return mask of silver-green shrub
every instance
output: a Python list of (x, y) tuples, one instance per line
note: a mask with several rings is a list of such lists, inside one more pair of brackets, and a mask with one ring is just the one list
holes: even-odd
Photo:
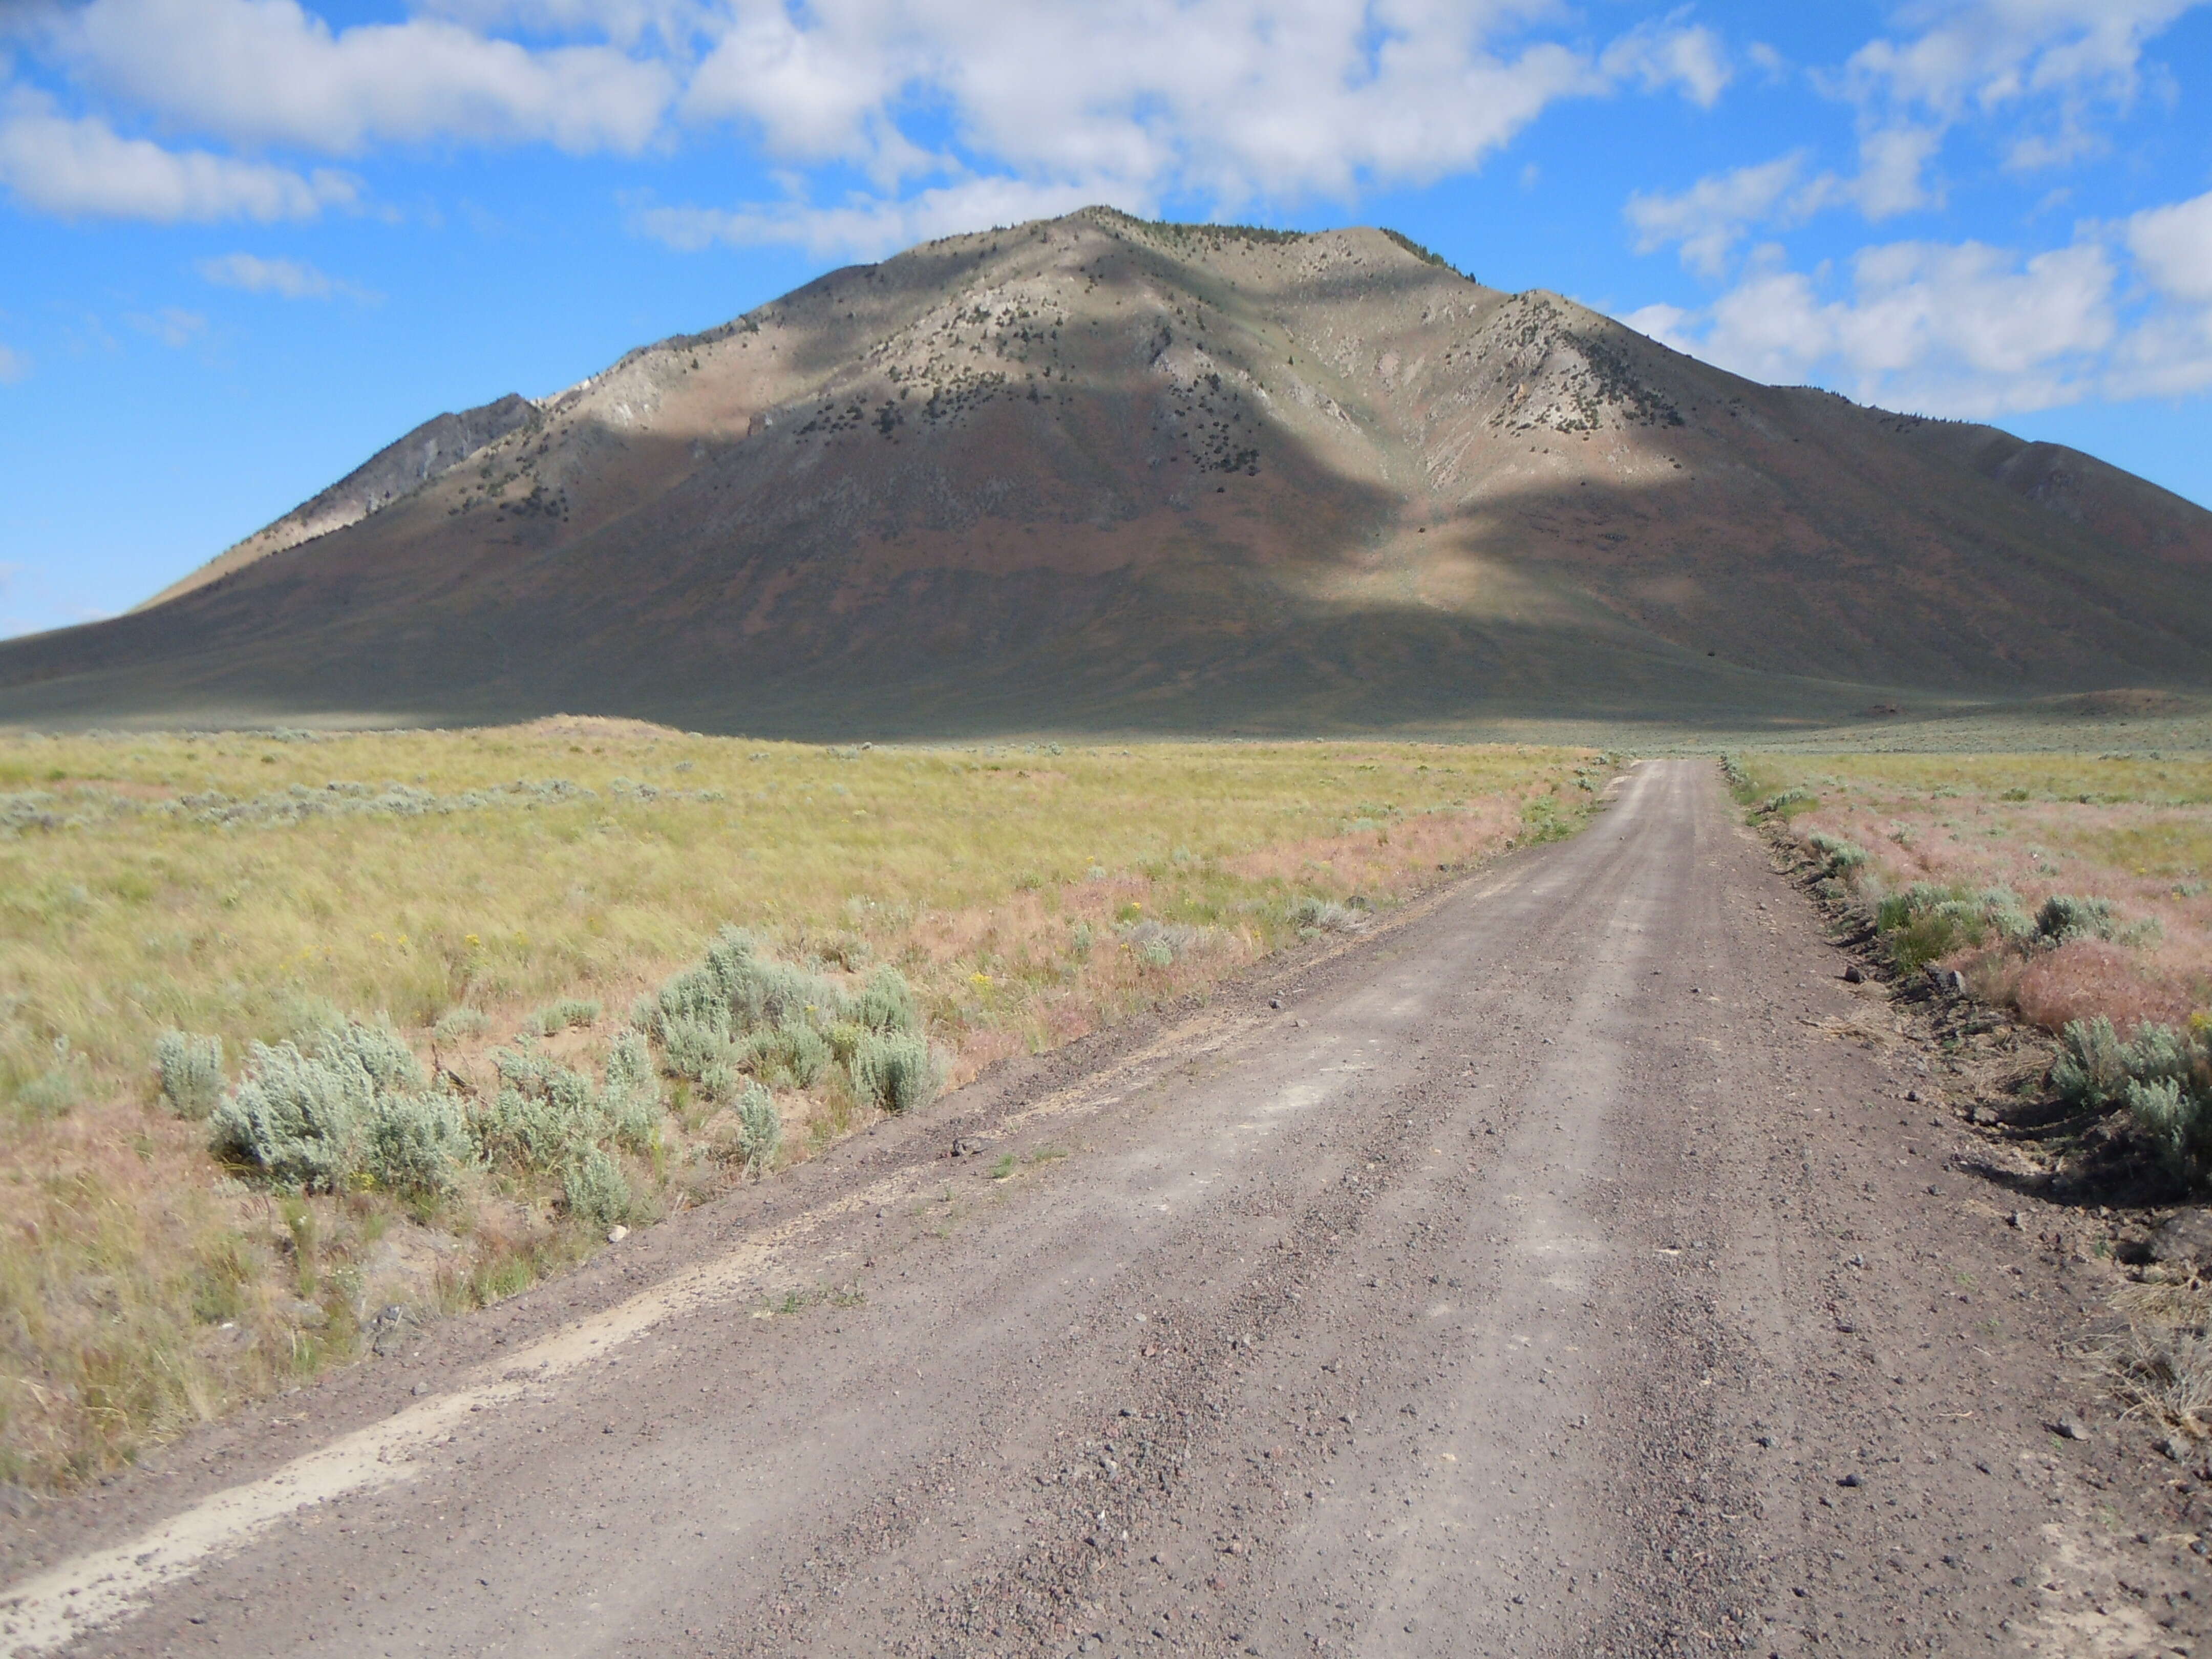
[(582, 1146), (596, 1144), (612, 1132), (612, 1121), (590, 1079), (527, 1045), (514, 1050), (496, 1050), (492, 1057), (504, 1084), (489, 1108), (480, 1115), (478, 1127), (487, 1155), (525, 1170), (544, 1170), (563, 1167)]
[(220, 1103), (226, 1087), (222, 1041), (219, 1036), (191, 1035), (174, 1029), (162, 1031), (155, 1041), (155, 1055), (161, 1093), (179, 1117), (201, 1121), (210, 1116)]
[(658, 1028), (668, 1070), (676, 1076), (704, 1082), (711, 1067), (726, 1062), (730, 1044), (726, 1025), (687, 1016), (666, 1017)]
[(432, 1028), (431, 1036), (435, 1042), (455, 1042), (480, 1035), (489, 1028), (489, 1019), (481, 1011), (464, 1006), (458, 1006), (447, 1011)]
[(629, 1184), (618, 1164), (605, 1151), (593, 1145), (580, 1147), (567, 1162), (562, 1170), (562, 1199), (564, 1206), (572, 1218), (596, 1225), (607, 1226), (627, 1221), (634, 1202)]
[(1848, 841), (1823, 832), (1815, 832), (1807, 839), (1807, 844), (1821, 860), (1826, 874), (1833, 877), (1844, 876), (1865, 866), (1870, 857), (1864, 849)]
[(597, 1023), (603, 1011), (599, 1000), (566, 998), (538, 1009), (530, 1018), (529, 1025), (542, 1036), (551, 1036), (566, 1029), (586, 1027)]
[(1310, 937), (1324, 931), (1350, 931), (1358, 927), (1362, 920), (1358, 913), (1342, 904), (1312, 895), (1304, 895), (1292, 902), (1288, 914), (1288, 921), (1302, 933)]
[(878, 968), (851, 1006), (848, 1015), (850, 1022), (878, 1032), (918, 1033), (921, 1029), (921, 1016), (907, 981), (897, 969), (887, 964)]
[(872, 1033), (863, 1038), (856, 1048), (849, 1069), (855, 1094), (864, 1102), (893, 1112), (903, 1112), (927, 1106), (943, 1084), (943, 1066), (925, 1039), (911, 1034)]
[(306, 1054), (293, 1042), (252, 1045), (246, 1078), (215, 1109), (210, 1124), (210, 1144), (219, 1158), (257, 1170), (275, 1184), (309, 1191), (335, 1191), (361, 1176), (402, 1194), (451, 1192), (477, 1153), (460, 1101), (441, 1091), (429, 1091), (420, 1065), (402, 1040), (386, 1026), (355, 1023), (325, 1030)]
[(782, 1130), (781, 1116), (768, 1090), (756, 1084), (748, 1088), (736, 1107), (738, 1120), (738, 1150), (748, 1170), (757, 1173), (771, 1162), (781, 1144)]
[(396, 1193), (447, 1196), (454, 1191), (477, 1158), (477, 1148), (459, 1097), (441, 1090), (380, 1097), (370, 1114), (362, 1135), (362, 1170), (382, 1187)]
[(251, 1048), (246, 1079), (215, 1110), (210, 1126), (212, 1149), (226, 1162), (249, 1166), (279, 1185), (310, 1191), (335, 1191), (359, 1166), (363, 1129), (374, 1108), (378, 1086), (373, 1075), (349, 1053), (305, 1054), (287, 1041), (272, 1048), (256, 1042)]
[(2068, 1022), (2062, 1033), (2063, 1049), (2051, 1070), (2051, 1083), (2062, 1099), (2081, 1109), (2101, 1109), (2119, 1103), (2130, 1079), (2128, 1046), (2120, 1041), (2109, 1018), (2100, 1014), (2089, 1019)]
[(638, 1150), (648, 1150), (657, 1139), (663, 1109), (659, 1085), (644, 1036), (639, 1031), (627, 1030), (618, 1036), (608, 1055), (602, 1100), (617, 1139)]
[(757, 1078), (770, 1085), (805, 1089), (817, 1083), (831, 1061), (831, 1048), (824, 1036), (803, 1019), (787, 1019), (775, 1029), (755, 1031), (742, 1047), (743, 1061)]
[(2212, 1172), (2212, 1103), (2183, 1079), (2171, 1077), (2157, 1077), (2128, 1083), (2125, 1097), (2135, 1127), (2149, 1143), (2162, 1165), (2176, 1178), (2191, 1187), (2202, 1185)]

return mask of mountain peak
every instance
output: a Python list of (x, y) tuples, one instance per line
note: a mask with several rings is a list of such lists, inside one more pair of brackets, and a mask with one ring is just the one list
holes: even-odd
[(1052, 725), (1314, 727), (1466, 720), (1510, 712), (1818, 714), (1915, 687), (1946, 696), (2021, 696), (2149, 678), (2200, 681), (2212, 665), (2212, 515), (2070, 452), (2032, 453), (1990, 428), (1929, 424), (1727, 375), (1552, 292), (1491, 290), (1392, 231), (1360, 228), (1312, 233), (1154, 222), (1094, 206), (1052, 220), (950, 238), (825, 275), (725, 325), (636, 349), (593, 378), (536, 404), (517, 398), (431, 422), (133, 617), (0, 647), (0, 715), (111, 719), (131, 707), (480, 720), (580, 708), (727, 729), (829, 732)]

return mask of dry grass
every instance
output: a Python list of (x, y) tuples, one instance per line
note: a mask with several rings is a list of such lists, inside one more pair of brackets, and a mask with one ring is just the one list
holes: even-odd
[(2107, 1345), (2098, 1356), (2115, 1390), (2130, 1411), (2196, 1439), (2212, 1434), (2212, 1291), (2195, 1281), (2178, 1283), (2160, 1279), (2126, 1285), (2114, 1300), (2130, 1322), (2127, 1335)]
[(2212, 997), (2212, 762), (2201, 755), (1832, 755), (1815, 757), (1751, 754), (1740, 760), (1759, 798), (1803, 789), (1814, 799), (1787, 809), (1800, 837), (1823, 832), (1856, 843), (1872, 856), (1863, 884), (1892, 891), (1921, 881), (1972, 890), (2009, 887), (2030, 912), (2053, 893), (2111, 900), (2119, 920), (2120, 941), (2083, 939), (2028, 955), (1964, 950), (1953, 957), (1984, 994), (2054, 1031), (2071, 1019), (2104, 1013), (2124, 1029), (2143, 1019), (2179, 1025)]
[[(505, 730), (363, 735), (0, 737), (0, 1481), (81, 1480), (182, 1425), (362, 1350), (399, 1304), (455, 1308), (497, 1298), (590, 1247), (543, 1190), (486, 1182), (441, 1204), (363, 1192), (303, 1200), (244, 1185), (211, 1162), (201, 1124), (178, 1121), (158, 1102), (149, 1056), (165, 1027), (221, 1036), (234, 1082), (247, 1042), (300, 1035), (337, 1016), (388, 1016), (422, 1055), (487, 1088), (489, 1049), (550, 1024), (549, 1053), (595, 1064), (635, 997), (692, 962), (721, 925), (749, 927), (775, 952), (856, 982), (875, 963), (896, 963), (913, 982), (957, 1085), (1000, 1057), (1058, 1044), (1162, 999), (1198, 990), (1294, 939), (1315, 902), (1382, 906), (1522, 836), (1579, 821), (1586, 753), (1375, 743), (836, 750), (700, 738), (629, 723), (563, 719)], [(691, 1203), (731, 1179), (727, 1115), (678, 1086), (657, 1150), (627, 1160), (647, 1212)], [(865, 1115), (838, 1079), (781, 1098), (785, 1161), (807, 1157)], [(602, 1005), (599, 1018), (540, 1017), (562, 1000)]]

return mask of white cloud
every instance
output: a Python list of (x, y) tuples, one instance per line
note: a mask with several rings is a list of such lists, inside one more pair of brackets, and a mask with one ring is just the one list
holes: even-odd
[(817, 207), (797, 202), (731, 210), (631, 204), (629, 220), (635, 230), (679, 250), (693, 251), (719, 243), (739, 246), (776, 244), (800, 246), (817, 257), (883, 255), (928, 239), (1062, 214), (1093, 203), (1109, 202), (1140, 214), (1151, 210), (1146, 198), (1109, 184), (1036, 185), (1000, 177), (986, 177), (923, 191), (903, 201), (860, 199), (845, 206)]
[(2212, 306), (2212, 191), (2189, 201), (2140, 213), (2126, 222), (2125, 241), (2147, 280), (2166, 295), (2185, 302)]
[(1747, 275), (1699, 316), (1651, 307), (1635, 315), (1657, 325), (1667, 343), (1750, 378), (1784, 384), (1814, 380), (1838, 386), (1864, 401), (1946, 415), (1979, 417), (2073, 402), (2094, 390), (2107, 353), (2121, 333), (2115, 303), (2116, 271), (2103, 244), (2091, 239), (2027, 258), (1976, 243), (1901, 242), (1863, 249), (1851, 263), (1849, 295), (1826, 299), (1815, 276), (1784, 267), (1779, 249), (1761, 249)]
[(273, 294), (288, 300), (345, 298), (372, 301), (376, 296), (354, 284), (331, 277), (310, 264), (283, 258), (268, 259), (241, 252), (199, 260), (195, 267), (200, 276), (211, 283), (257, 294)]
[(294, 0), (93, 0), (66, 13), (51, 32), (51, 49), (87, 83), (143, 110), (239, 143), (283, 143), (333, 153), (356, 153), (378, 142), (544, 142), (573, 152), (638, 150), (653, 138), (674, 94), (677, 77), (668, 64), (635, 58), (612, 46), (562, 46), (535, 51), (434, 16), (336, 30)]
[(1903, 15), (1923, 27), (1908, 39), (1875, 39), (1850, 57), (1838, 84), (1873, 122), (1884, 125), (1916, 117), (1946, 127), (1972, 118), (2021, 116), (2031, 124), (2014, 129), (2005, 144), (2007, 164), (2021, 170), (2063, 164), (2103, 147), (2096, 125), (2100, 111), (2125, 109), (2140, 88), (2146, 45), (2181, 15), (2206, 0), (1923, 0)]
[(1694, 98), (1711, 95), (1726, 76), (1707, 32), (1669, 27), (1637, 31), (1609, 67), (1552, 41), (1536, 40), (1501, 51), (1492, 42), (1519, 32), (1536, 8), (1516, 0), (1446, 4), (1438, 0), (1311, 0), (1293, 7), (1254, 0), (1135, 0), (1114, 7), (1060, 3), (985, 8), (969, 0), (821, 0), (800, 12), (761, 0), (738, 0), (732, 20), (690, 82), (682, 108), (691, 121), (735, 119), (754, 126), (772, 152), (801, 161), (876, 162), (884, 145), (908, 145), (896, 118), (910, 104), (940, 111), (967, 155), (1032, 181), (1112, 178), (1192, 187), (1232, 203), (1264, 196), (1349, 195), (1364, 178), (1417, 184), (1479, 163), (1559, 97), (1601, 93), (1621, 82), (1681, 86)]
[(1666, 23), (1640, 26), (1609, 46), (1601, 58), (1601, 70), (1614, 79), (1639, 81), (1647, 91), (1657, 92), (1676, 86), (1699, 107), (1712, 108), (1733, 76), (1719, 38), (1705, 27), (1676, 27), (1670, 18)]
[(1637, 251), (1646, 253), (1670, 243), (1679, 243), (1684, 264), (1709, 276), (1719, 276), (1734, 246), (1753, 224), (1771, 219), (1802, 180), (1805, 155), (1798, 151), (1763, 163), (1707, 176), (1679, 195), (1637, 192), (1630, 197), (1624, 213), (1637, 233)]
[(272, 164), (228, 157), (203, 150), (169, 150), (145, 139), (123, 137), (100, 118), (63, 116), (39, 93), (21, 89), (0, 94), (0, 182), (26, 206), (67, 217), (102, 216), (168, 222), (246, 218), (265, 222), (315, 217), (325, 206), (351, 204), (358, 187), (343, 174), (324, 169), (304, 174)]
[[(1102, 199), (1126, 205), (1189, 194), (1231, 212), (1253, 201), (1353, 197), (1370, 185), (1417, 185), (1479, 166), (1556, 101), (1639, 87), (1711, 104), (1730, 76), (1717, 36), (1669, 19), (1638, 27), (1594, 55), (1526, 33), (1552, 10), (1543, 0), (1135, 0), (1108, 8), (1073, 1), (985, 8), (970, 0), (819, 0), (800, 11), (773, 0), (735, 0), (732, 18), (691, 80), (679, 109), (691, 124), (732, 120), (751, 128), (772, 153), (802, 165), (842, 161), (868, 173), (880, 196), (841, 204), (644, 209), (634, 219), (647, 232), (689, 246), (715, 240), (776, 240), (876, 251), (910, 227), (953, 228), (945, 216), (969, 199), (1000, 198), (1063, 205)], [(939, 117), (962, 161), (925, 151), (899, 124), (912, 107)], [(946, 181), (903, 204), (891, 199), (904, 179), (934, 176)]]
[(0, 385), (10, 385), (21, 382), (30, 375), (31, 362), (26, 356), (0, 343)]
[(207, 329), (207, 319), (204, 315), (169, 306), (154, 313), (125, 313), (124, 319), (129, 325), (173, 349), (185, 346)]
[(1972, 110), (1990, 111), (2040, 94), (2124, 103), (2136, 94), (2144, 45), (2203, 0), (1923, 0), (1904, 15), (1927, 26), (1913, 39), (1872, 40), (1850, 58), (1845, 74), (1861, 95), (1918, 106), (1945, 118), (1958, 119)]

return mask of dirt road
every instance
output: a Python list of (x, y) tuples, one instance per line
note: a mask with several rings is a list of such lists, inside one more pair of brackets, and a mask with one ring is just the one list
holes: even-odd
[[(2128, 1432), (2098, 1417), (2080, 1446), (2043, 1426), (2093, 1398), (2059, 1351), (2094, 1311), (2090, 1293), (2003, 1215), (2020, 1202), (1946, 1166), (1960, 1132), (1925, 1103), (1924, 1062), (1838, 1036), (1864, 1003), (1702, 763), (1640, 765), (1583, 835), (1507, 859), (1346, 949), (1152, 1032), (1036, 1064), (780, 1179), (626, 1241), (590, 1270), (174, 1447), (161, 1464), (9, 1537), (0, 1651), (143, 1654), (1443, 1654), (2187, 1651), (2203, 1588), (2185, 1539), (2147, 1530), (2090, 1454)], [(991, 1137), (979, 1156), (945, 1157), (955, 1134)]]

